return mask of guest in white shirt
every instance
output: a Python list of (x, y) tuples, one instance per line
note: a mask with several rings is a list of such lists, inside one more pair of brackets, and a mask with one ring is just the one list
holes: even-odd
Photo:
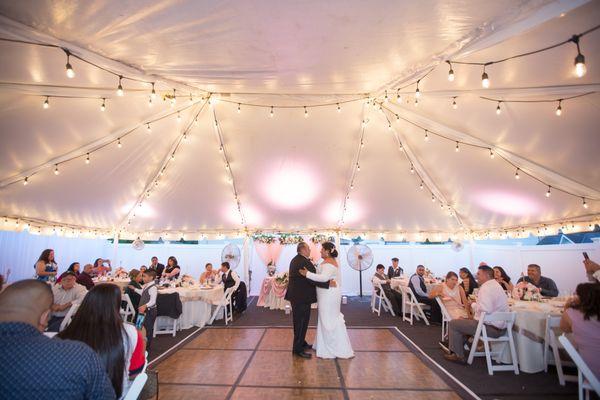
[[(474, 319), (457, 319), (450, 321), (448, 326), (449, 332), (449, 340), (450, 354), (445, 354), (445, 358), (451, 361), (460, 362), (464, 363), (465, 359), (464, 348), (465, 339), (469, 336), (474, 336), (477, 328), (479, 318), (482, 313), (491, 314), (498, 312), (508, 312), (509, 309), (507, 297), (503, 288), (494, 278), (494, 273), (492, 268), (486, 265), (478, 267), (477, 275), (477, 279), (480, 285), (476, 302), (471, 305), (472, 310), (474, 315)], [(503, 321), (498, 321), (486, 326), (488, 336), (494, 338), (501, 336), (504, 332), (506, 325)]]
[[(402, 294), (396, 291), (391, 288), (391, 280), (385, 273), (385, 268), (383, 264), (378, 264), (376, 268), (376, 272), (372, 278), (373, 284), (379, 284), (383, 290), (386, 297), (389, 301), (395, 314), (400, 317), (402, 316), (401, 310), (402, 300)], [(378, 290), (377, 288), (374, 290)]]
[(146, 343), (146, 349), (149, 349), (152, 341), (154, 324), (157, 313), (156, 306), (158, 293), (158, 289), (155, 282), (156, 276), (156, 270), (150, 269), (143, 272), (143, 280), (144, 284), (141, 289), (136, 288), (132, 285), (128, 285), (128, 288), (135, 291), (140, 297), (138, 312), (145, 315), (143, 325), (145, 327), (147, 336)]
[(79, 305), (87, 293), (87, 289), (83, 286), (76, 283), (76, 274), (67, 270), (62, 276), (61, 282), (52, 286), (52, 290), (54, 297), (54, 302), (52, 306), (52, 315), (48, 323), (48, 331), (54, 332), (58, 332), (61, 324), (72, 305), (76, 303)]

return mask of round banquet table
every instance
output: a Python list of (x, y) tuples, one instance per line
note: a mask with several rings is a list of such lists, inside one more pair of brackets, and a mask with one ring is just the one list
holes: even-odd
[(264, 307), (274, 310), (273, 309), (285, 310), (286, 305), (290, 305), (288, 301), (284, 299), (288, 285), (280, 285), (275, 281), (275, 277), (265, 277), (262, 283), (258, 301), (257, 302), (257, 306)]
[[(561, 316), (564, 303), (556, 299), (545, 302), (539, 302), (515, 300), (509, 300), (509, 304), (512, 311), (516, 313), (515, 324), (513, 328), (513, 333), (520, 370), (526, 373), (535, 373), (543, 371), (545, 367), (543, 352), (546, 326), (546, 319), (548, 315), (557, 316)], [(495, 357), (496, 362), (511, 363), (510, 351), (508, 345), (504, 343), (493, 344), (494, 351), (501, 351), (500, 355)]]
[[(211, 288), (205, 288), (198, 286), (171, 288), (159, 288), (159, 294), (178, 292), (182, 303), (182, 313), (178, 320), (179, 324), (179, 329), (187, 329), (193, 327), (203, 327), (209, 322), (212, 315), (213, 305), (216, 305), (223, 297), (224, 293), (223, 286), (219, 285)], [(157, 322), (162, 325), (164, 321)], [(222, 316), (216, 318), (219, 320)], [(161, 316), (157, 319), (163, 319)]]

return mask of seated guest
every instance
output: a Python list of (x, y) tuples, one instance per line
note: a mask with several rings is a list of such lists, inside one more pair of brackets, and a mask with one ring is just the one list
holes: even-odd
[(127, 392), (134, 376), (140, 373), (145, 363), (145, 350), (143, 338), (134, 325), (123, 322), (120, 314), (121, 300), (121, 290), (117, 285), (106, 283), (97, 285), (91, 289), (81, 304), (68, 327), (57, 335), (59, 338), (80, 341), (91, 347), (98, 355), (111, 382), (117, 398), (122, 398)]
[[(486, 265), (478, 267), (477, 280), (481, 285), (478, 292), (477, 302), (471, 305), (474, 316), (472, 319), (454, 319), (450, 321), (448, 326), (450, 354), (445, 354), (445, 358), (451, 361), (460, 362), (465, 362), (464, 346), (467, 336), (474, 336), (476, 331), (481, 313), (492, 314), (496, 312), (509, 312), (508, 300), (504, 290), (500, 284), (494, 278), (494, 274), (493, 269)], [(506, 326), (505, 322), (499, 321), (485, 326), (489, 337), (496, 338), (504, 334)], [(478, 344), (473, 343), (474, 347)]]
[(577, 286), (576, 291), (577, 297), (565, 305), (565, 310), (562, 316), (560, 326), (561, 330), (566, 333), (573, 333), (574, 341), (574, 346), (578, 349), (579, 353), (587, 365), (592, 371), (596, 377), (600, 377), (600, 284), (596, 283), (582, 283)]
[(34, 267), (36, 272), (36, 279), (43, 281), (52, 281), (56, 279), (58, 268), (57, 264), (54, 258), (54, 250), (50, 249), (45, 249), (41, 254), (36, 263)]
[(156, 282), (156, 272), (153, 270), (146, 270), (143, 275), (143, 280), (144, 284), (141, 289), (136, 289), (133, 285), (129, 285), (128, 288), (133, 290), (140, 295), (139, 307), (138, 308), (138, 313), (145, 314), (143, 325), (146, 330), (146, 347), (149, 351), (152, 342), (154, 323), (157, 315), (156, 304), (158, 293)]
[(590, 259), (584, 259), (584, 261), (583, 261), (588, 279), (590, 282), (594, 282), (599, 283), (600, 281), (600, 265)]
[(59, 399), (64, 400), (87, 399), (115, 399), (115, 394), (105, 371), (98, 357), (93, 350), (83, 343), (67, 340), (63, 341), (48, 338), (42, 333), (46, 327), (53, 302), (52, 290), (47, 284), (34, 280), (25, 280), (16, 282), (5, 289), (0, 295), (0, 377), (0, 397), (4, 399)]
[(151, 259), (151, 263), (149, 267), (147, 268), (155, 270), (157, 275), (157, 279), (161, 279), (165, 266), (162, 264), (158, 262), (158, 258), (154, 255)]
[(180, 272), (181, 270), (176, 258), (173, 256), (169, 256), (167, 266), (163, 273), (162, 277), (169, 279), (176, 279), (180, 276)]
[[(66, 272), (71, 272), (75, 273), (76, 277), (78, 277), (80, 273), (80, 263), (78, 262), (73, 262), (69, 267)], [(56, 282), (58, 283), (62, 280), (62, 276), (65, 274), (61, 274), (61, 275), (57, 280)]]
[(441, 322), (441, 312), (439, 306), (436, 301), (431, 299), (429, 296), (425, 282), (423, 276), (425, 272), (425, 267), (422, 265), (417, 265), (416, 273), (412, 275), (409, 281), (409, 286), (415, 296), (417, 301), (430, 306), (430, 320), (437, 323)]
[(92, 278), (92, 274), (93, 268), (92, 264), (86, 264), (84, 267), (82, 272), (77, 277), (77, 283), (84, 286), (87, 290), (90, 290), (93, 286), (94, 288), (94, 283)]
[(201, 284), (204, 284), (210, 281), (214, 281), (216, 277), (216, 271), (213, 270), (213, 267), (211, 263), (207, 263), (205, 266), (205, 270), (201, 275), (199, 279)]
[(224, 284), (224, 290), (226, 290), (230, 287), (239, 286), (240, 281), (241, 281), (239, 277), (235, 271), (231, 271), (229, 262), (222, 262), (220, 272), (221, 270), (220, 282)]
[(48, 324), (48, 331), (55, 332), (59, 332), (60, 325), (71, 307), (75, 303), (81, 303), (87, 292), (87, 290), (81, 285), (77, 284), (75, 274), (71, 272), (65, 272), (60, 283), (58, 283), (52, 286), (52, 290), (54, 298), (54, 302), (51, 308), (52, 310), (52, 314)]
[(445, 280), (442, 284), (435, 287), (430, 291), (429, 296), (431, 298), (440, 297), (448, 313), (452, 319), (466, 318), (469, 316), (466, 308), (468, 304), (464, 290), (458, 283), (458, 275), (451, 271), (447, 273)]
[(511, 293), (513, 292), (514, 286), (511, 282), (510, 278), (505, 271), (501, 266), (496, 266), (493, 268), (494, 272), (494, 278), (504, 289), (505, 290)]
[(542, 296), (551, 297), (557, 297), (559, 293), (557, 287), (555, 283), (552, 279), (545, 277), (541, 275), (541, 267), (536, 264), (529, 264), (527, 271), (527, 276), (522, 277), (518, 280), (517, 284), (522, 283), (520, 282), (530, 283), (539, 288)]
[[(139, 306), (140, 294), (136, 293), (136, 289), (142, 289), (142, 281), (143, 277), (141, 272), (136, 269), (132, 269), (129, 274), (130, 279), (127, 289), (126, 287), (125, 292), (130, 298), (133, 306), (136, 312)], [(135, 289), (131, 289), (129, 286), (131, 286)]]
[(461, 283), (460, 286), (464, 289), (466, 296), (471, 295), (475, 289), (479, 287), (477, 282), (469, 269), (464, 267), (459, 270), (459, 274), (461, 279)]
[(102, 276), (106, 275), (112, 270), (111, 263), (109, 259), (107, 259), (97, 258), (94, 263), (93, 272), (94, 276)]
[(148, 268), (144, 265), (142, 265), (139, 270), (141, 274), (142, 273), (143, 274), (144, 272), (148, 270)]
[(399, 265), (399, 259), (395, 257), (393, 258), (392, 259), (392, 264), (393, 265), (388, 268), (388, 276), (390, 279), (395, 277), (399, 277), (403, 274), (403, 270)]
[[(391, 280), (385, 273), (385, 268), (383, 264), (378, 264), (376, 268), (376, 272), (372, 278), (372, 283), (381, 285), (381, 286), (386, 297), (389, 301), (396, 316), (402, 317), (402, 294), (396, 291), (391, 288)], [(380, 290), (377, 287), (376, 290)]]

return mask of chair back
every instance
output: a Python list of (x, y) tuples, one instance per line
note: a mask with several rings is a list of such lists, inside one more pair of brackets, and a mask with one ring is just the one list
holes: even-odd
[(124, 400), (137, 400), (149, 376), (144, 372), (137, 375), (124, 398)]
[(558, 339), (565, 349), (578, 368), (580, 374), (582, 374), (591, 388), (598, 394), (600, 394), (600, 382), (598, 378), (593, 373), (589, 367), (585, 362), (579, 353), (572, 344), (567, 337), (563, 333)]
[(60, 331), (64, 330), (70, 323), (77, 310), (79, 306), (79, 304), (77, 303), (73, 303), (62, 322), (61, 322), (59, 330)]
[(436, 296), (435, 299), (439, 306), (441, 311), (442, 315), (444, 321), (451, 321), (452, 319), (443, 302), (439, 296)]

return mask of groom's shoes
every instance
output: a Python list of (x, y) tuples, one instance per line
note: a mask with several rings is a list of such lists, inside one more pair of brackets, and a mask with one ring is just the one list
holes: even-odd
[(309, 353), (307, 353), (303, 351), (301, 352), (293, 352), (294, 355), (300, 357), (307, 359), (309, 359), (313, 356)]
[(313, 349), (312, 345), (307, 343), (305, 343), (303, 347), (304, 347), (305, 351), (307, 348), (308, 350)]

